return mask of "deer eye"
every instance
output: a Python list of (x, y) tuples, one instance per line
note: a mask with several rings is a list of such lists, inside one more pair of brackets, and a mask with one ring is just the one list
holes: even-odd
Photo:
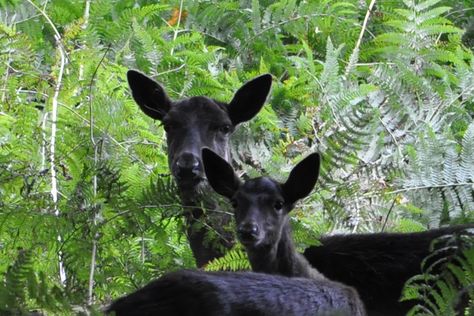
[(274, 208), (277, 210), (281, 210), (283, 207), (283, 202), (281, 201), (276, 201), (274, 204)]
[(168, 133), (173, 130), (177, 128), (179, 126), (176, 123), (172, 122), (163, 122), (163, 124), (162, 124), (165, 131)]
[(223, 125), (219, 127), (218, 130), (224, 134), (227, 134), (231, 132), (231, 126), (229, 125)]

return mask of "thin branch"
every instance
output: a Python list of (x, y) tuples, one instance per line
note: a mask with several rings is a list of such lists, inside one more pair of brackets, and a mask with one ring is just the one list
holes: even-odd
[(405, 188), (392, 191), (385, 192), (381, 191), (377, 192), (368, 192), (364, 194), (361, 195), (365, 197), (370, 197), (382, 195), (390, 195), (395, 194), (412, 191), (418, 190), (431, 189), (437, 189), (449, 187), (469, 186), (473, 186), (474, 184), (474, 183), (470, 182), (463, 182), (461, 183), (454, 183), (439, 185), (434, 185), (418, 186)]
[[(58, 46), (58, 50), (60, 54), (60, 66), (53, 97), (52, 102), (51, 125), (50, 155), (51, 175), (51, 194), (53, 202), (54, 208), (54, 212), (55, 216), (59, 217), (60, 213), (58, 206), (58, 194), (56, 168), (55, 153), (56, 155), (56, 136), (57, 128), (58, 106), (58, 100), (66, 61), (64, 52), (62, 47), (60, 44), (60, 38), (55, 36)], [(64, 264), (62, 260), (62, 254), (60, 251), (59, 256), (59, 265), (60, 279), (63, 285), (66, 281), (66, 274)], [(61, 236), (59, 233), (57, 238), (59, 243), (61, 243)]]
[(394, 194), (416, 190), (426, 189), (439, 188), (451, 187), (466, 186), (471, 186), (474, 184), (471, 182), (464, 182), (462, 183), (453, 183), (441, 185), (428, 185), (424, 186), (410, 187), (392, 191), (388, 192), (383, 193), (385, 194)]
[(393, 200), (393, 201), (389, 210), (387, 213), (387, 214), (384, 221), (383, 225), (381, 229), (381, 232), (384, 232), (386, 225), (388, 221), (388, 219), (394, 207), (397, 197), (396, 196)]
[(363, 37), (366, 30), (369, 19), (373, 8), (375, 4), (376, 0), (372, 0), (369, 5), (368, 9), (366, 13), (359, 37), (353, 50), (350, 57), (350, 61), (345, 73), (345, 78), (349, 78), (348, 77), (352, 69), (352, 67), (351, 66), (355, 64), (356, 60), (355, 60), (357, 55), (358, 56)]
[[(58, 46), (60, 46), (63, 53), (68, 60), (69, 60), (66, 50), (62, 44), (62, 40), (61, 36), (59, 32), (52, 21), (49, 17), (45, 12), (44, 10), (40, 8), (34, 3), (30, 0), (27, 0), (28, 4), (29, 3), (39, 11), (47, 21), (48, 23), (52, 28), (55, 34), (55, 38)], [(46, 1), (45, 5), (45, 7), (47, 3)]]
[(9, 50), (8, 54), (7, 59), (6, 65), (7, 63), (7, 67), (5, 71), (4, 83), (3, 87), (3, 91), (1, 101), (2, 104), (5, 104), (6, 96), (7, 89), (7, 85), (9, 77), (9, 67), (8, 67), (10, 63), (10, 57), (11, 53)]
[(396, 138), (393, 134), (388, 127), (380, 117), (379, 116), (379, 120), (384, 127), (387, 132), (389, 133), (395, 144), (397, 148), (398, 152), (401, 158), (402, 156), (402, 151), (400, 146)]
[(182, 64), (182, 65), (176, 68), (167, 70), (163, 72), (161, 72), (155, 75), (154, 77), (158, 77), (163, 75), (166, 74), (179, 71), (180, 70), (186, 66), (186, 64)]
[[(98, 159), (99, 152), (99, 146), (94, 137), (94, 126), (93, 103), (93, 94), (92, 90), (93, 84), (99, 68), (108, 52), (111, 46), (110, 44), (107, 48), (93, 73), (89, 86), (89, 98), (90, 130), (90, 140), (94, 148), (94, 165), (96, 168), (99, 158)], [(98, 232), (95, 232), (92, 242), (92, 250), (90, 270), (89, 278), (88, 295), (88, 304), (91, 305), (93, 304), (93, 296), (94, 276), (96, 264), (96, 259), (97, 245), (99, 236)], [(92, 181), (93, 179), (93, 192), (94, 200), (97, 195), (97, 191), (98, 183), (97, 175), (95, 172)], [(94, 207), (93, 222), (94, 229), (97, 229), (97, 220), (99, 216), (99, 208)]]
[[(181, 0), (180, 3), (179, 11), (178, 16), (178, 20), (174, 31), (173, 38), (173, 42), (175, 41), (178, 35), (178, 32), (180, 25), (182, 14), (183, 2), (185, 1)], [(171, 55), (173, 55), (174, 51), (174, 47), (172, 47), (170, 54)]]

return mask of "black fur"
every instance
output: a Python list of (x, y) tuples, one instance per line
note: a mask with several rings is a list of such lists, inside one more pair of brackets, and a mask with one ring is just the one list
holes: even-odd
[[(295, 201), (310, 193), (318, 177), (319, 163), (319, 154), (311, 154), (294, 168), (285, 184), (281, 184), (267, 177), (262, 177), (248, 180), (241, 184), (231, 166), (215, 153), (205, 147), (202, 154), (205, 172), (211, 187), (231, 200), (234, 207), (234, 215), (239, 239), (245, 247), (253, 271), (284, 275), (291, 277), (304, 277), (316, 279), (325, 279), (322, 275), (308, 263), (304, 256), (297, 252), (292, 237), (288, 214), (292, 208)], [(306, 179), (299, 182), (298, 179)]]
[(434, 239), (444, 235), (459, 232), (467, 228), (474, 228), (474, 224), (469, 224), (430, 230), (418, 233), (390, 233), (343, 235), (326, 236), (321, 239), (322, 245), (310, 247), (305, 250), (304, 255), (312, 265), (327, 277), (355, 287), (363, 300), (370, 315), (404, 315), (416, 302), (411, 301), (403, 302), (398, 302), (405, 282), (411, 277), (421, 273), (421, 263), (430, 253), (430, 246)]
[[(212, 259), (222, 255), (222, 249), (229, 248), (233, 244), (232, 234), (223, 230), (230, 218), (223, 212), (217, 212), (209, 217), (201, 208), (203, 197), (209, 193), (203, 174), (201, 158), (201, 148), (206, 147), (211, 148), (226, 160), (230, 160), (229, 138), (238, 124), (249, 120), (259, 112), (265, 101), (270, 90), (272, 80), (271, 75), (267, 74), (258, 77), (244, 84), (235, 94), (230, 103), (225, 103), (203, 96), (198, 96), (176, 101), (171, 100), (162, 86), (152, 79), (137, 71), (129, 70), (127, 76), (133, 98), (145, 114), (162, 122), (166, 131), (167, 141), (168, 161), (171, 172), (177, 182), (182, 203), (186, 210), (187, 232), (189, 242), (198, 267), (202, 266)], [(207, 225), (194, 225), (203, 221), (218, 232), (221, 238), (214, 247), (205, 241), (209, 230)], [(217, 207), (212, 202), (204, 201), (206, 208), (211, 209)]]
[[(296, 252), (291, 237), (287, 215), (291, 210), (295, 201), (309, 194), (317, 179), (319, 168), (319, 157), (314, 154), (307, 157), (293, 169), (286, 183), (281, 184), (269, 178), (264, 177), (253, 179), (240, 183), (231, 166), (209, 150), (205, 149), (203, 153), (205, 171), (211, 186), (221, 195), (223, 186), (234, 190), (226, 190), (224, 195), (233, 201), (237, 227), (254, 223), (257, 228), (258, 234), (239, 236), (245, 247), (254, 271), (282, 274), (289, 276), (314, 276), (316, 270), (327, 278), (356, 288), (370, 315), (403, 315), (417, 302), (399, 302), (404, 283), (411, 277), (421, 273), (421, 263), (430, 253), (430, 246), (433, 240), (443, 235), (461, 231), (467, 228), (474, 228), (473, 224), (437, 229), (419, 233), (391, 233), (359, 234), (326, 236), (321, 239), (322, 246), (306, 248), (303, 258)], [(274, 204), (279, 201), (283, 202), (281, 211), (277, 211)]]
[(291, 278), (248, 272), (233, 273), (229, 272), (213, 272), (191, 271), (183, 270), (166, 275), (131, 294), (117, 300), (108, 308), (107, 313), (115, 312), (116, 316), (144, 316), (148, 315), (167, 316), (223, 316), (314, 316), (318, 315), (333, 316), (360, 316), (365, 315), (361, 303), (355, 290), (327, 280), (314, 280), (299, 278)]

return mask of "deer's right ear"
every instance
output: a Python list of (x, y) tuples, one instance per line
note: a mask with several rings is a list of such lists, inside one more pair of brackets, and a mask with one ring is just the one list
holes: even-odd
[(270, 74), (264, 74), (253, 79), (245, 83), (235, 94), (228, 107), (228, 112), (231, 120), (234, 126), (242, 122), (252, 119), (260, 110), (263, 106), (271, 89), (272, 77)]
[(282, 188), (285, 201), (289, 204), (295, 203), (296, 201), (305, 197), (312, 191), (318, 179), (320, 166), (320, 157), (318, 153), (312, 153), (296, 165), (291, 171), (287, 181), (283, 184)]
[(153, 119), (162, 120), (171, 107), (172, 102), (161, 85), (147, 76), (135, 70), (129, 70), (127, 73), (128, 82), (132, 92), (132, 95), (135, 101), (144, 113)]
[(232, 198), (238, 189), (240, 185), (240, 180), (234, 171), (231, 165), (221, 157), (208, 148), (202, 148), (202, 157), (204, 169), (207, 179), (211, 187), (219, 194), (228, 198)]

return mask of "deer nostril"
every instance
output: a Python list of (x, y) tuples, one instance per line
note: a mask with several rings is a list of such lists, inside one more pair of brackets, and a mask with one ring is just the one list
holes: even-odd
[(255, 239), (258, 237), (259, 231), (258, 227), (256, 224), (250, 223), (246, 223), (248, 224), (239, 225), (237, 231), (239, 238), (244, 240)]
[(183, 154), (177, 159), (176, 164), (178, 168), (183, 169), (187, 169), (191, 170), (199, 168), (200, 164), (198, 157), (192, 154)]
[(198, 157), (191, 153), (184, 153), (178, 157), (175, 163), (176, 167), (176, 176), (179, 178), (195, 178), (200, 176), (202, 171), (201, 168), (201, 164)]

